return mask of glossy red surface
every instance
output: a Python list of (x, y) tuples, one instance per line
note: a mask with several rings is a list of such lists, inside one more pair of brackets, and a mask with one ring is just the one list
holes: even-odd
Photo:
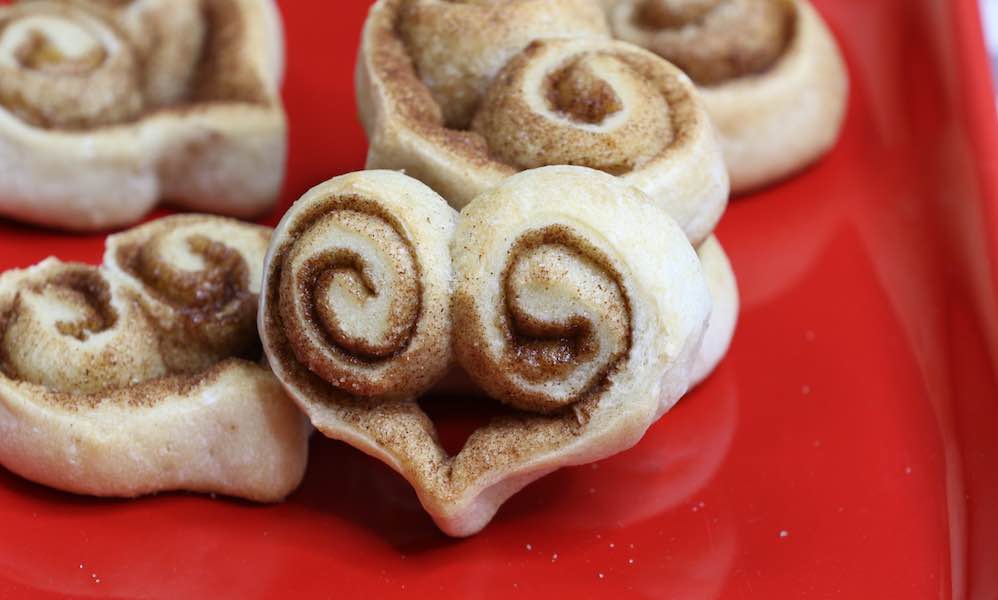
[[(975, 2), (968, 0), (815, 0), (844, 46), (854, 85), (843, 141), (829, 157), (796, 179), (733, 203), (719, 231), (738, 272), (744, 297), (742, 319), (730, 355), (715, 375), (658, 423), (635, 449), (596, 465), (559, 471), (510, 500), (483, 534), (459, 542), (438, 534), (406, 483), (379, 463), (339, 443), (316, 437), (306, 483), (287, 503), (269, 508), (175, 493), (128, 503), (77, 498), (30, 484), (0, 469), (0, 597), (112, 596), (117, 597), (429, 596), (500, 597), (559, 595), (691, 598), (998, 598), (998, 128)], [(290, 170), (282, 207), (316, 182), (363, 166), (365, 142), (353, 108), (352, 66), (366, 1), (285, 0), (289, 61), (285, 95), (292, 126)], [(29, 265), (49, 255), (98, 263), (101, 237), (71, 237), (0, 223), (0, 268)]]

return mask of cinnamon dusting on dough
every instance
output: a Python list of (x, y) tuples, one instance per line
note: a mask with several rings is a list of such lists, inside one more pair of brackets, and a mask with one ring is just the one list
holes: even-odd
[(44, 34), (37, 30), (32, 30), (23, 44), (15, 50), (15, 57), (20, 64), (26, 68), (47, 73), (53, 75), (79, 75), (92, 70), (102, 63), (107, 57), (107, 51), (100, 47), (95, 47), (78, 57), (68, 57)]
[[(24, 41), (14, 49), (14, 59), (24, 72), (0, 66), (0, 105), (34, 127), (75, 131), (92, 130), (134, 123), (150, 115), (159, 113), (186, 114), (198, 110), (203, 104), (234, 103), (269, 105), (274, 101), (247, 55), (254, 50), (248, 44), (245, 17), (236, 0), (200, 0), (200, 12), (205, 24), (205, 38), (187, 90), (174, 101), (162, 104), (151, 97), (143, 97), (143, 82), (152, 76), (142, 70), (149, 68), (149, 57), (142, 53), (161, 44), (190, 44), (189, 40), (162, 38), (155, 25), (155, 15), (145, 16), (151, 27), (135, 35), (152, 37), (139, 40), (143, 47), (130, 38), (130, 32), (116, 20), (116, 11), (125, 10), (132, 0), (101, 0), (98, 6), (36, 4), (24, 1), (8, 7), (0, 6), (0, 35), (20, 18), (35, 15), (46, 15), (72, 23), (79, 23), (86, 34), (93, 36), (93, 47), (78, 56), (66, 56), (44, 31), (31, 30)], [(105, 44), (109, 35), (116, 42), (113, 49)]]
[(179, 269), (163, 260), (149, 239), (140, 244), (124, 244), (117, 250), (117, 259), (124, 269), (148, 286), (148, 291), (160, 301), (175, 308), (191, 326), (197, 327), (211, 320), (221, 320), (223, 326), (233, 326), (254, 320), (256, 299), (249, 289), (249, 272), (244, 257), (235, 249), (201, 235), (193, 235), (185, 239), (192, 253), (202, 257), (206, 268), (197, 272)]
[[(168, 231), (173, 227), (222, 220), (215, 217), (180, 216), (167, 218), (112, 237), (109, 247), (119, 240), (129, 240), (107, 256), (122, 260), (120, 266), (143, 285), (129, 286), (109, 266), (95, 267), (51, 261), (25, 271), (6, 274), (0, 297), (0, 372), (7, 383), (21, 386), (27, 395), (38, 395), (53, 402), (92, 406), (106, 399), (142, 404), (169, 394), (183, 394), (229, 358), (257, 359), (261, 352), (255, 330), (256, 296), (249, 293), (245, 261), (235, 249), (191, 235), (193, 250), (201, 252), (210, 275), (183, 271), (165, 263), (155, 235), (138, 242), (149, 231)], [(242, 224), (251, 239), (259, 227)], [(183, 325), (170, 324), (172, 318), (179, 318)], [(266, 235), (258, 241), (265, 249)]]
[(229, 358), (221, 361), (198, 373), (173, 374), (137, 383), (132, 385), (87, 393), (60, 391), (46, 388), (27, 382), (17, 381), (11, 382), (17, 387), (23, 388), (36, 400), (44, 402), (69, 412), (91, 409), (104, 405), (121, 405), (136, 408), (149, 408), (169, 398), (188, 396), (198, 388), (210, 385), (216, 381), (219, 376), (233, 367), (240, 366), (258, 368), (255, 363), (237, 358)]
[[(499, 363), (495, 363), (485, 349), (486, 327), (479, 319), (475, 299), (461, 293), (456, 294), (453, 303), (455, 326), (455, 346), (467, 371), (477, 374), (477, 382), (491, 395), (517, 408), (543, 414), (563, 411), (590, 398), (598, 400), (613, 373), (624, 363), (633, 343), (630, 304), (619, 273), (598, 249), (566, 226), (553, 226), (530, 232), (519, 238), (511, 249), (505, 270), (500, 276), (503, 290), (495, 311), (499, 319), (498, 328), (505, 336), (505, 348)], [(536, 390), (524, 388), (514, 377), (536, 384), (563, 379), (570, 376), (579, 365), (597, 359), (600, 349), (594, 323), (577, 314), (565, 322), (550, 322), (539, 319), (522, 308), (518, 303), (519, 290), (514, 287), (512, 272), (528, 253), (544, 247), (558, 248), (574, 261), (589, 265), (605, 274), (616, 288), (615, 292), (602, 291), (619, 304), (604, 306), (603, 326), (610, 324), (620, 335), (619, 344), (587, 381), (581, 384), (571, 398), (553, 397)]]
[[(382, 397), (389, 401), (402, 389), (419, 382), (407, 381), (414, 366), (408, 359), (401, 360), (409, 351), (418, 324), (425, 318), (420, 264), (401, 223), (375, 201), (357, 195), (343, 194), (325, 198), (298, 215), (272, 258), (273, 272), (268, 275), (268, 317), (266, 326), (280, 360), (295, 376), (296, 384), (311, 389), (315, 395), (332, 399), (347, 394), (367, 399)], [(356, 253), (342, 249), (326, 250), (307, 259), (302, 270), (296, 273), (289, 270), (289, 255), (300, 250), (294, 248), (309, 230), (330, 214), (370, 236), (378, 235), (379, 225), (364, 225), (365, 217), (373, 218), (392, 233), (369, 238), (371, 244), (389, 244), (384, 249), (399, 262), (389, 268), (398, 269), (395, 280), (400, 286), (396, 289), (377, 289), (367, 271), (372, 266), (364, 264)], [(333, 283), (333, 279), (353, 290), (362, 301), (382, 293), (393, 301), (384, 326), (385, 334), (382, 340), (368, 340), (345, 333), (339, 315), (322, 301)], [(296, 321), (294, 304), (305, 303), (304, 321)], [(315, 331), (326, 344), (320, 348), (315, 346), (311, 336)]]
[[(633, 129), (642, 131), (637, 146), (608, 137), (599, 140), (596, 133), (580, 131), (575, 135), (592, 139), (582, 145), (561, 133), (540, 133), (551, 127), (547, 116), (529, 114), (520, 90), (503, 87), (517, 77), (517, 70), (528, 69), (532, 57), (544, 52), (547, 47), (565, 44), (565, 40), (532, 42), (498, 74), (483, 98), (474, 105), (475, 116), (470, 130), (453, 128), (445, 119), (445, 112), (417, 71), (401, 23), (412, 14), (403, 0), (388, 0), (371, 18), (368, 25), (371, 42), (366, 46), (376, 79), (374, 85), (390, 98), (388, 110), (407, 127), (437, 148), (474, 168), (491, 171), (503, 178), (521, 170), (551, 164), (573, 164), (594, 167), (618, 176), (629, 173), (673, 152), (680, 152), (689, 135), (684, 130), (695, 126), (696, 111), (690, 106), (672, 110), (671, 102), (692, 105), (680, 83), (668, 81), (675, 76), (642, 56), (633, 56), (611, 42), (595, 38), (587, 51), (566, 55), (565, 63), (545, 76), (545, 88), (528, 92), (539, 94), (553, 111), (581, 124), (597, 126), (625, 108), (619, 92), (607, 81), (590, 71), (584, 63), (589, 56), (605, 54), (635, 69), (635, 74), (646, 79), (651, 70), (662, 109), (649, 109), (648, 114), (665, 124), (634, 121)], [(508, 125), (500, 124), (496, 111), (518, 115)], [(532, 143), (529, 155), (522, 156), (525, 138)], [(507, 130), (510, 141), (491, 132)], [(423, 177), (419, 169), (412, 169), (414, 176)], [(641, 92), (638, 97), (650, 98), (651, 93)]]
[(795, 32), (796, 8), (790, 0), (636, 0), (631, 2), (633, 13), (631, 27), (624, 31), (619, 24), (617, 33), (623, 39), (647, 47), (680, 67), (698, 84), (708, 86), (717, 85), (736, 78), (764, 73), (780, 59), (790, 44)]
[(609, 116), (622, 110), (623, 106), (619, 97), (611, 86), (583, 66), (579, 66), (576, 60), (547, 76), (546, 84), (547, 88), (546, 96), (549, 104), (553, 110), (567, 114), (571, 118), (589, 124), (600, 124)]
[(204, 13), (207, 24), (207, 37), (193, 85), (192, 102), (238, 102), (264, 105), (270, 102), (264, 85), (256, 72), (243, 56), (250, 48), (246, 37), (244, 17), (235, 0), (202, 0)]

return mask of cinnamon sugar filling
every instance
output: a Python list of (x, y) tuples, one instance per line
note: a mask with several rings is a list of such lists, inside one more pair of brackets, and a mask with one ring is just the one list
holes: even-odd
[(736, 78), (762, 74), (774, 66), (786, 52), (794, 37), (796, 28), (796, 8), (790, 0), (644, 0), (636, 3), (631, 24), (643, 39), (627, 39), (647, 47), (678, 66), (700, 85), (717, 85)]
[[(110, 13), (67, 4), (50, 13), (23, 2), (8, 6), (0, 5), (0, 35), (19, 19), (46, 18), (73, 26), (77, 19), (85, 19), (81, 30), (92, 36), (94, 47), (76, 56), (68, 56), (44, 31), (32, 30), (25, 40), (14, 48), (11, 65), (0, 68), (0, 105), (34, 127), (56, 130), (81, 131), (134, 123), (151, 114), (188, 112), (205, 103), (233, 103), (267, 105), (272, 101), (254, 65), (247, 60), (248, 48), (245, 17), (236, 0), (201, 0), (200, 13), (206, 25), (206, 36), (190, 82), (190, 88), (181, 101), (158, 105), (143, 97), (142, 82), (149, 76), (143, 72), (146, 57), (140, 54), (121, 25), (109, 17)], [(124, 9), (132, 0), (102, 0), (109, 10)], [(99, 32), (90, 30), (92, 25), (104, 29)], [(107, 45), (108, 35), (113, 39), (113, 47)], [(28, 80), (32, 74), (46, 78)], [(17, 11), (6, 17), (3, 11)], [(25, 71), (21, 74), (12, 65)]]
[(609, 116), (623, 110), (623, 105), (620, 98), (609, 84), (597, 76), (576, 60), (548, 75), (545, 81), (547, 103), (552, 110), (562, 113), (579, 122), (596, 125), (601, 123)]
[[(395, 362), (410, 349), (423, 313), (423, 292), (420, 266), (411, 243), (399, 222), (376, 202), (358, 196), (342, 195), (326, 198), (298, 217), (272, 260), (274, 270), (269, 279), (268, 298), (268, 330), (272, 339), (279, 340), (281, 361), (291, 366), (301, 363), (296, 370), (315, 387), (339, 390), (365, 398), (393, 393), (408, 365)], [(307, 248), (316, 227), (329, 227), (363, 241), (361, 249), (323, 245)]]
[[(455, 332), (460, 361), (486, 391), (512, 407), (531, 413), (548, 414), (570, 411), (587, 401), (596, 402), (609, 385), (612, 374), (625, 363), (633, 345), (632, 316), (630, 302), (619, 274), (602, 252), (566, 226), (558, 225), (530, 232), (520, 237), (511, 249), (505, 269), (501, 274), (501, 293), (494, 311), (497, 329), (505, 337), (501, 355), (494, 357), (483, 350), (489, 335), (487, 326), (479, 320), (478, 314), (488, 315), (488, 307), (476, 308), (478, 300), (465, 293), (458, 293), (453, 301)], [(565, 280), (564, 269), (573, 269), (583, 273), (590, 287), (577, 289), (576, 293), (597, 296), (589, 299), (601, 308), (596, 320), (576, 311), (560, 320), (539, 316), (535, 310), (546, 301), (526, 295), (550, 294), (552, 287)], [(572, 389), (567, 393), (551, 393), (544, 388), (548, 384), (566, 384)]]
[[(642, 147), (630, 149), (639, 139), (626, 130), (623, 134), (627, 141), (591, 139), (581, 146), (561, 136), (545, 142), (533, 133), (529, 134), (534, 147), (528, 157), (519, 156), (520, 144), (511, 150), (505, 139), (494, 139), (483, 124), (496, 123), (498, 118), (490, 114), (488, 95), (502, 96), (492, 91), (517, 75), (511, 72), (510, 64), (524, 59), (524, 55), (536, 54), (545, 41), (536, 41), (511, 60), (492, 82), (489, 92), (475, 101), (474, 116), (469, 124), (450, 122), (428, 87), (421, 79), (402, 30), (406, 13), (404, 0), (388, 3), (375, 32), (370, 54), (374, 66), (401, 117), (421, 135), (472, 164), (491, 167), (509, 173), (551, 164), (571, 164), (591, 167), (616, 175), (623, 175), (640, 168), (672, 147), (683, 143), (688, 137), (684, 132), (693, 126), (695, 117), (686, 107), (671, 111), (667, 105), (660, 114), (672, 131), (659, 131), (660, 123), (645, 124), (646, 129), (655, 130), (655, 135), (641, 135)], [(583, 126), (600, 126), (626, 108), (620, 94), (612, 84), (589, 69), (584, 63), (588, 56), (611, 56), (634, 69), (636, 78), (647, 79), (647, 71), (656, 69), (655, 65), (643, 65), (636, 69), (636, 63), (647, 63), (644, 57), (624, 58), (621, 49), (596, 49), (591, 52), (569, 54), (562, 63), (544, 76), (540, 88), (534, 91), (549, 110)], [(683, 102), (679, 83), (665, 81), (672, 77), (660, 73), (653, 79), (656, 93), (666, 105), (674, 101)], [(515, 138), (522, 120), (536, 122), (545, 117), (522, 116), (514, 118), (508, 137)], [(587, 130), (590, 137), (604, 134)], [(555, 151), (545, 159), (547, 150)]]

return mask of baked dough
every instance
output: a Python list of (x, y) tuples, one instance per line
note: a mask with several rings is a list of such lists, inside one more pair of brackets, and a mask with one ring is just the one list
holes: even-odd
[(398, 34), (410, 53), (414, 68), (428, 88), (443, 114), (444, 122), (451, 128), (467, 128), (479, 102), (495, 77), (509, 60), (538, 38), (573, 37), (607, 37), (609, 33), (605, 19), (598, 6), (587, 0), (481, 0), (457, 3), (438, 0), (403, 0), (387, 10), (398, 10)]
[(457, 215), (438, 195), (414, 180), (394, 171), (368, 171), (339, 176), (310, 190), (290, 209), (276, 229), (264, 266), (264, 293), (260, 304), (258, 328), (273, 371), (289, 388), (319, 429), (324, 431), (324, 412), (346, 394), (364, 398), (407, 401), (419, 395), (443, 375), (450, 362), (450, 302), (451, 272), (448, 248)]
[[(432, 187), (458, 209), (517, 171), (552, 164), (573, 164), (601, 169), (642, 190), (676, 219), (696, 246), (710, 234), (727, 205), (728, 180), (716, 136), (688, 78), (669, 63), (635, 46), (610, 40), (601, 29), (591, 25), (588, 10), (598, 6), (592, 2), (550, 2), (540, 8), (537, 0), (490, 1), (455, 3), (421, 0), (379, 0), (372, 8), (364, 28), (357, 72), (358, 107), (369, 139), (368, 168), (401, 169)], [(517, 36), (492, 35), (496, 31), (517, 31)], [(543, 28), (537, 25), (538, 14), (543, 14)], [(470, 62), (465, 57), (488, 57)]]
[(269, 229), (216, 217), (184, 216), (162, 219), (109, 238), (103, 267), (66, 263), (51, 258), (31, 268), (0, 274), (0, 464), (25, 478), (65, 491), (98, 496), (131, 497), (168, 490), (185, 490), (232, 495), (266, 503), (281, 500), (297, 487), (305, 472), (308, 426), (268, 369), (256, 362), (261, 353), (254, 326), (262, 261), (269, 238)]
[(274, 0), (26, 0), (0, 7), (0, 214), (24, 221), (72, 230), (94, 230), (136, 223), (163, 198), (183, 208), (242, 217), (255, 216), (274, 204), (283, 180), (286, 150), (286, 122), (278, 91), (283, 68), (283, 37)]
[[(275, 232), (266, 261), (259, 324), (265, 351), (278, 377), (319, 430), (385, 462), (412, 483), (425, 509), (447, 535), (469, 536), (483, 529), (504, 501), (532, 481), (563, 466), (589, 463), (631, 447), (687, 390), (710, 310), (710, 295), (697, 256), (677, 224), (636, 189), (605, 173), (582, 167), (556, 166), (517, 173), (467, 205), (459, 216), (424, 184), (394, 171), (370, 171), (338, 177), (309, 191), (288, 213)], [(511, 412), (473, 433), (459, 453), (450, 457), (439, 442), (433, 424), (414, 400), (445, 373), (451, 355), (482, 388), (507, 405)]]
[(698, 247), (697, 251), (712, 300), (712, 310), (704, 340), (693, 369), (692, 386), (696, 386), (703, 382), (716, 368), (729, 350), (736, 328), (740, 306), (740, 300), (735, 273), (723, 248), (715, 235), (711, 237)]
[(718, 131), (735, 193), (750, 191), (787, 176), (820, 158), (836, 143), (844, 118), (848, 93), (848, 75), (836, 42), (821, 18), (807, 0), (603, 0), (615, 37), (648, 48), (683, 68), (698, 84), (701, 98)]
[[(515, 0), (504, 2), (445, 3), (434, 0), (381, 0), (373, 6), (364, 29), (357, 72), (358, 107), (370, 142), (367, 167), (400, 169), (430, 185), (458, 209), (517, 171), (552, 164), (576, 164), (604, 170), (641, 189), (678, 221), (696, 247), (711, 235), (727, 204), (728, 178), (717, 139), (690, 80), (670, 64), (631, 45), (607, 40), (604, 28), (593, 24), (592, 2)], [(734, 318), (712, 328), (718, 338), (707, 348), (726, 349), (734, 332)], [(699, 362), (712, 368), (723, 355), (715, 353)], [(738, 307), (736, 289), (723, 305)]]

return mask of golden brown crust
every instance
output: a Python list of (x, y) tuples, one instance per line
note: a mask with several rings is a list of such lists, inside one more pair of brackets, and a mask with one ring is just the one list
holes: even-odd
[(278, 89), (283, 51), (273, 0), (139, 0), (123, 3), (95, 0), (26, 0), (0, 8), (0, 159), (13, 174), (0, 181), (0, 214), (79, 231), (134, 223), (164, 197), (192, 208), (236, 216), (254, 216), (275, 200), (283, 177), (286, 127)]
[[(280, 500), (296, 487), (304, 472), (307, 433), (298, 414), (266, 369), (251, 361), (261, 357), (254, 319), (259, 291), (258, 272), (267, 246), (269, 230), (215, 217), (189, 215), (165, 218), (109, 238), (104, 267), (64, 264), (52, 258), (28, 270), (7, 272), (0, 276), (0, 432), (0, 462), (10, 469), (42, 483), (68, 491), (107, 496), (129, 496), (174, 489), (217, 492), (264, 501)], [(242, 461), (257, 456), (259, 471)], [(207, 235), (225, 239), (206, 245)]]
[[(604, 173), (577, 167), (550, 167), (517, 174), (469, 205), (458, 219), (441, 198), (417, 181), (395, 172), (364, 172), (337, 178), (312, 190), (295, 206), (276, 231), (266, 264), (260, 324), (265, 349), (278, 377), (322, 433), (347, 442), (391, 465), (412, 483), (422, 503), (444, 532), (457, 536), (471, 535), (484, 527), (505, 500), (529, 482), (562, 466), (585, 463), (617, 452), (635, 443), (655, 418), (670, 407), (687, 388), (697, 346), (705, 329), (710, 300), (697, 258), (679, 227), (637, 190)], [(417, 356), (406, 362), (406, 350), (386, 360), (400, 362), (395, 368), (418, 366), (410, 380), (427, 371), (435, 375), (416, 388), (406, 379), (394, 380), (395, 388), (370, 391), (352, 385), (351, 378), (370, 378), (359, 360), (352, 374), (327, 379), (320, 368), (307, 369), (287, 342), (282, 279), (296, 245), (312, 246), (298, 223), (324, 205), (356, 201), (358, 197), (378, 204), (383, 220), (393, 222), (409, 241), (408, 252), (417, 259), (423, 302), (419, 324), (447, 355), (428, 362)], [(459, 453), (451, 457), (441, 446), (433, 424), (414, 399), (442, 374), (450, 357), (451, 339), (455, 358), (476, 381), (510, 406), (510, 412), (473, 433)], [(384, 236), (373, 229), (365, 231), (360, 243), (383, 247)], [(350, 268), (373, 277), (380, 271), (354, 262)], [(349, 244), (349, 236), (322, 236), (339, 247)], [(381, 290), (381, 294), (404, 291), (408, 286), (398, 278), (399, 288)], [(327, 350), (337, 343), (326, 337)]]
[[(519, 170), (551, 164), (572, 164), (595, 167), (620, 176), (649, 195), (679, 221), (695, 244), (707, 236), (726, 206), (728, 183), (715, 136), (687, 78), (671, 65), (642, 50), (584, 30), (570, 36), (523, 29), (531, 34), (519, 46), (523, 51), (502, 54), (503, 68), (495, 68), (484, 87), (478, 78), (460, 98), (473, 97), (473, 102), (453, 101), (449, 90), (438, 91), (438, 77), (429, 77), (418, 66), (423, 50), (437, 56), (436, 50), (449, 44), (473, 44), (477, 39), (450, 35), (449, 20), (420, 24), (438, 37), (431, 42), (427, 33), (420, 42), (403, 40), (398, 25), (405, 15), (399, 2), (380, 0), (372, 9), (365, 27), (358, 67), (358, 105), (370, 142), (368, 168), (400, 168), (431, 186), (457, 208)], [(571, 22), (572, 9), (551, 5), (552, 20)], [(467, 119), (447, 116), (453, 102)], [(441, 57), (435, 68), (442, 71), (454, 65)], [(514, 12), (500, 18), (514, 19)]]

